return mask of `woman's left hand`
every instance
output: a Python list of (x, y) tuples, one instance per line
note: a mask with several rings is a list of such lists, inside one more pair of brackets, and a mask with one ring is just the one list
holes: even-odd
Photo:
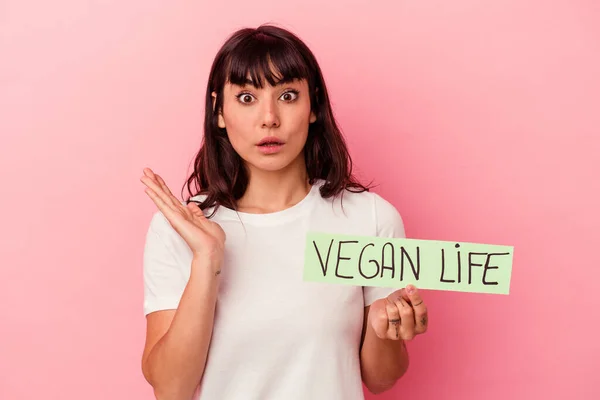
[(382, 339), (399, 340), (412, 340), (416, 335), (425, 333), (428, 326), (428, 321), (427, 308), (416, 288), (412, 285), (408, 285), (407, 287), (394, 292), (385, 298), (377, 300), (370, 305), (368, 320), (377, 336)]

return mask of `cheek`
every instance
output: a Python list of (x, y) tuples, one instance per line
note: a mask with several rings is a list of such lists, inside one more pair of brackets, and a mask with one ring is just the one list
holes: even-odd
[(306, 138), (308, 134), (309, 125), (309, 116), (308, 118), (309, 111), (302, 110), (300, 111), (295, 111), (291, 112), (287, 119), (288, 127), (292, 133), (290, 136), (290, 140), (299, 141), (303, 142)]
[(224, 109), (224, 117), (227, 133), (234, 147), (243, 146), (244, 142), (249, 141), (252, 135), (252, 117), (244, 110), (230, 110)]

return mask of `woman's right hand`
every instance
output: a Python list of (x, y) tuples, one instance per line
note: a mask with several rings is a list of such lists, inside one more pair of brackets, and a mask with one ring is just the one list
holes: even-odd
[(223, 258), (224, 246), (226, 237), (225, 233), (219, 224), (206, 218), (202, 210), (193, 201), (184, 206), (171, 192), (161, 177), (153, 172), (150, 168), (144, 168), (144, 176), (140, 179), (147, 187), (145, 191), (172, 226), (186, 242), (192, 251), (194, 257), (199, 257), (211, 262), (219, 262), (218, 268)]

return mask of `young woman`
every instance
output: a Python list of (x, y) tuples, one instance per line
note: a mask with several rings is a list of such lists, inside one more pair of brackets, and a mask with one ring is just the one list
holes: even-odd
[(262, 400), (363, 399), (363, 384), (374, 394), (390, 389), (408, 368), (408, 355), (404, 342), (427, 330), (427, 307), (413, 285), (400, 290), (304, 282), (302, 277), (305, 236), (310, 231), (391, 237), (405, 237), (401, 216), (391, 204), (355, 180), (347, 147), (334, 119), (321, 70), (312, 52), (294, 34), (277, 27), (264, 25), (256, 29), (243, 29), (233, 34), (216, 55), (209, 77), (205, 103), (204, 139), (187, 186), (190, 197), (185, 201), (178, 201), (158, 174), (144, 168), (145, 191), (158, 208), (149, 225), (144, 254), (144, 309), (147, 320), (147, 333), (142, 365), (143, 372), (158, 399), (198, 399), (221, 400)]

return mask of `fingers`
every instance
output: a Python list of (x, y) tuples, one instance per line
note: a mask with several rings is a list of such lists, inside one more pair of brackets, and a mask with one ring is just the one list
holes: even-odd
[(152, 188), (148, 187), (144, 190), (153, 201), (156, 205), (158, 209), (162, 212), (169, 221), (173, 218), (176, 214), (172, 207), (165, 202), (162, 197), (157, 194)]
[(378, 337), (383, 339), (400, 340), (411, 340), (417, 335), (423, 333), (427, 330), (428, 324), (427, 308), (417, 289), (414, 285), (408, 285), (406, 288), (398, 290), (386, 297), (384, 302), (378, 305), (377, 316), (372, 323)]
[[(387, 297), (387, 310), (389, 322), (387, 338), (392, 339), (412, 340), (417, 335), (426, 332), (428, 325), (427, 307), (417, 289), (414, 285), (409, 285), (405, 288), (397, 291)], [(395, 323), (399, 317), (400, 321), (399, 325)], [(399, 332), (398, 337), (396, 335), (396, 328)]]
[(208, 228), (207, 224), (208, 220), (204, 214), (204, 213), (200, 207), (195, 202), (191, 201), (189, 201), (186, 205), (186, 207), (188, 211), (193, 217), (195, 222), (199, 223), (201, 227), (201, 228), (206, 229)]
[(142, 183), (143, 183), (155, 193), (157, 197), (161, 199), (164, 205), (171, 207), (177, 207), (181, 206), (178, 200), (174, 198), (174, 197), (164, 183), (164, 181), (149, 168), (144, 168), (144, 175), (141, 179)]
[(400, 327), (401, 335), (404, 340), (412, 340), (415, 335), (415, 323), (413, 310), (411, 306), (400, 296), (396, 300), (397, 307), (398, 307), (401, 319), (401, 325)]
[(414, 321), (415, 325), (414, 327), (415, 333), (419, 334), (424, 333), (427, 329), (428, 325), (428, 321), (427, 308), (416, 287), (412, 285), (408, 285), (406, 289), (406, 294), (411, 304), (411, 310), (414, 310)]
[(202, 219), (206, 222), (208, 220), (205, 215), (203, 210), (201, 209), (199, 204), (195, 202), (190, 200), (186, 205), (188, 209), (194, 216)]
[(167, 195), (170, 197), (174, 204), (181, 205), (181, 203), (172, 193), (161, 176), (157, 174), (154, 174), (158, 182)]
[(372, 326), (378, 338), (383, 339), (388, 339), (390, 338), (388, 334), (389, 329), (389, 325), (387, 312), (386, 308), (381, 307), (381, 308), (374, 309), (372, 308), (370, 312), (374, 313), (372, 321)]
[(400, 312), (395, 302), (391, 301), (388, 297), (386, 305), (387, 321), (388, 322), (387, 337), (391, 339), (400, 339), (400, 331), (401, 319)]

